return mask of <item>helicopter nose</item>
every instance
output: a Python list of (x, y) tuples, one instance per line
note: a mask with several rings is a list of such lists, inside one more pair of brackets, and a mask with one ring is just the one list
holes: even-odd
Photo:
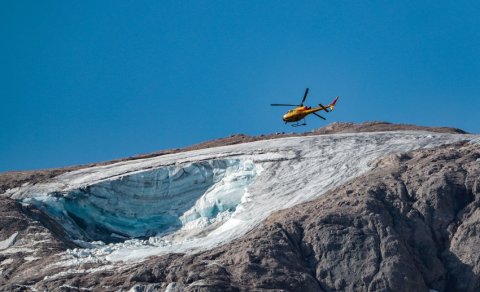
[(287, 119), (287, 115), (284, 115), (282, 118), (283, 121), (286, 121)]

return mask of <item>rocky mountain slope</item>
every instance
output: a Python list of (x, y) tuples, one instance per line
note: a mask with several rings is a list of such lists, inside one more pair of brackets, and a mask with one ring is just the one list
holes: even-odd
[[(244, 235), (214, 247), (185, 253), (169, 252), (136, 260), (110, 262), (95, 258), (85, 249), (85, 243), (74, 239), (51, 213), (5, 193), (0, 200), (0, 288), (6, 291), (18, 290), (81, 291), (259, 291), (267, 289), (290, 291), (423, 291), (478, 291), (480, 287), (480, 240), (478, 235), (480, 224), (480, 146), (474, 135), (412, 135), (414, 142), (420, 144), (432, 140), (438, 141), (438, 145), (412, 151), (389, 151), (370, 162), (368, 170), (330, 188), (301, 188), (292, 197), (308, 194), (315, 198), (274, 213), (258, 223)], [(78, 251), (86, 253), (91, 260), (81, 260), (68, 267), (62, 264), (69, 255)], [(341, 136), (340, 142), (377, 143), (373, 149), (385, 147), (377, 140), (361, 140), (360, 136)], [(323, 180), (322, 172), (313, 168), (306, 179), (312, 181)], [(327, 147), (320, 142), (337, 141), (335, 136), (311, 141), (320, 149)], [(319, 164), (318, 168), (330, 166), (313, 154), (309, 159)], [(289, 140), (293, 151), (298, 140)], [(249, 188), (255, 198), (255, 185)], [(258, 149), (260, 144), (252, 144), (252, 149)], [(270, 199), (283, 199), (279, 194)], [(386, 135), (395, 142), (396, 136)], [(367, 147), (363, 150), (368, 154), (371, 148)], [(262, 167), (268, 166), (270, 162), (263, 162)], [(344, 164), (355, 169), (355, 164)], [(300, 157), (291, 156), (292, 162)], [(334, 155), (331, 159), (341, 159)]]

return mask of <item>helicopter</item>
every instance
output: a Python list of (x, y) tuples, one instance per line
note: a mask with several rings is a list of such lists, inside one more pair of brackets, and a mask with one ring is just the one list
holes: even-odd
[[(325, 112), (329, 112), (334, 110), (337, 101), (339, 97), (338, 95), (333, 101), (333, 102), (326, 106), (321, 105), (320, 103), (318, 107), (313, 107), (303, 106), (309, 91), (309, 88), (306, 88), (306, 90), (302, 100), (301, 104), (297, 105), (293, 104), (271, 104), (271, 106), (295, 106), (296, 108), (288, 111), (282, 118), (285, 124), (290, 123), (296, 123), (291, 125), (294, 127), (302, 126), (306, 126), (305, 117), (312, 114), (324, 120), (327, 119), (315, 112), (324, 110)], [(303, 123), (298, 122), (303, 119)]]

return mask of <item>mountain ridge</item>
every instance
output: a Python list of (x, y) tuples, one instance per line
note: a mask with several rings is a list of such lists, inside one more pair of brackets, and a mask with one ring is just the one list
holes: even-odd
[[(304, 169), (290, 169), (308, 175), (308, 180), (322, 180), (322, 172), (315, 171), (315, 163), (320, 163), (319, 168), (337, 168), (343, 171), (356, 165), (349, 165), (349, 156), (343, 157), (321, 150), (329, 144), (353, 143), (349, 151), (367, 153), (387, 146), (386, 139), (399, 146), (406, 142), (426, 145), (412, 151), (395, 151), (369, 162), (369, 169), (323, 193), (322, 188), (297, 190), (289, 195), (293, 198), (302, 198), (302, 192), (313, 191), (322, 195), (312, 200), (291, 204), (287, 208), (273, 213), (241, 237), (210, 248), (192, 253), (176, 252), (150, 256), (139, 261), (111, 262), (98, 258), (82, 243), (68, 238), (65, 227), (56, 220), (54, 214), (24, 200), (14, 200), (4, 194), (0, 199), (0, 290), (42, 290), (53, 291), (74, 290), (95, 291), (99, 289), (110, 291), (244, 291), (271, 289), (287, 291), (430, 291), (474, 291), (480, 289), (479, 241), (477, 236), (480, 224), (480, 150), (477, 135), (421, 134), (396, 132), (392, 134), (344, 135), (312, 139), (308, 137), (276, 140), (278, 150), (285, 153), (271, 153), (258, 141), (238, 148), (235, 143), (223, 150), (199, 151), (169, 156), (171, 161), (191, 155), (204, 155), (206, 159), (225, 159), (243, 149), (251, 149), (250, 157), (255, 157), (254, 163), (263, 163), (267, 176), (256, 185), (267, 182), (269, 172), (275, 173), (279, 168), (274, 166), (286, 159), (295, 167), (295, 161), (312, 160), (310, 164), (302, 164)], [(333, 155), (331, 159), (346, 159), (343, 165), (328, 164), (317, 155)], [(353, 125), (335, 125), (325, 131), (344, 131)], [(87, 174), (93, 174), (93, 169), (107, 171), (116, 165), (82, 170)], [(144, 162), (134, 160), (118, 163), (123, 167)], [(258, 195), (270, 191), (274, 185), (256, 190)], [(82, 255), (77, 261), (65, 260), (72, 254)], [(101, 245), (96, 250), (103, 252), (115, 246)], [(316, 146), (321, 152), (298, 152)], [(226, 142), (243, 140), (243, 136), (236, 136)], [(151, 167), (159, 167), (151, 157), (144, 161), (151, 161)], [(289, 172), (282, 176), (287, 185)], [(121, 176), (113, 179), (129, 182)], [(372, 126), (376, 128), (386, 126), (381, 123)], [(279, 193), (272, 198), (282, 199)], [(70, 193), (52, 195), (61, 197)], [(218, 153), (210, 157), (205, 153)], [(71, 173), (81, 174), (81, 169)], [(373, 137), (385, 137), (378, 141)], [(362, 150), (360, 146), (370, 146)], [(64, 181), (69, 176), (62, 175)]]
[[(476, 244), (480, 243), (477, 237), (467, 235), (478, 228), (480, 216), (478, 207), (480, 198), (480, 167), (477, 160), (480, 156), (479, 146), (468, 143), (459, 143), (428, 150), (420, 150), (405, 154), (385, 157), (376, 162), (380, 167), (326, 194), (322, 198), (274, 213), (258, 227), (239, 240), (212, 250), (192, 255), (173, 254), (152, 258), (140, 264), (131, 265), (111, 275), (99, 271), (87, 276), (73, 276), (65, 281), (71, 286), (89, 287), (101, 285), (128, 288), (133, 287), (131, 291), (205, 291), (246, 291), (268, 289), (279, 289), (287, 291), (368, 291), (372, 290), (387, 291), (476, 291), (480, 286), (480, 265), (475, 260), (480, 254)], [(469, 169), (464, 175), (453, 183), (453, 187), (458, 188), (459, 196), (443, 188), (450, 186), (442, 179), (446, 176), (452, 177), (456, 167)], [(429, 188), (420, 192), (421, 186), (425, 177), (421, 172), (429, 173), (434, 169), (436, 174), (430, 179)], [(427, 206), (442, 205), (444, 214), (434, 214)], [(53, 279), (46, 287), (56, 287), (60, 281)], [(466, 247), (460, 242), (467, 239), (473, 242)], [(433, 194), (433, 201), (429, 201), (428, 192)], [(432, 160), (438, 165), (432, 167)], [(455, 220), (463, 217), (463, 222)]]
[(94, 166), (106, 165), (118, 162), (132, 160), (148, 158), (175, 153), (228, 145), (232, 145), (256, 141), (290, 137), (350, 133), (372, 132), (379, 131), (412, 131), (416, 130), (423, 131), (428, 131), (440, 133), (467, 134), (468, 133), (460, 129), (448, 127), (436, 127), (420, 126), (408, 124), (397, 124), (385, 122), (374, 122), (355, 123), (349, 122), (335, 122), (309, 132), (297, 133), (286, 133), (264, 134), (256, 136), (251, 136), (243, 134), (235, 134), (227, 137), (215, 139), (208, 141), (181, 148), (169, 149), (159, 151), (146, 154), (140, 154), (124, 158), (95, 163), (91, 163), (58, 168), (38, 169), (40, 170), (10, 171), (0, 172), (0, 194), (8, 189), (20, 186), (26, 182), (32, 182), (37, 183), (62, 174), (66, 172)]

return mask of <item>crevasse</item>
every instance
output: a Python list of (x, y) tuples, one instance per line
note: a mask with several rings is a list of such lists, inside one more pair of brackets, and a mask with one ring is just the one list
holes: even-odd
[(225, 159), (204, 161), (181, 165), (169, 166), (123, 176), (73, 190), (63, 195), (52, 193), (42, 197), (32, 198), (30, 201), (48, 212), (51, 216), (56, 217), (74, 238), (90, 241), (117, 242), (132, 238), (143, 238), (162, 235), (173, 232), (183, 227), (188, 228), (202, 227), (229, 217), (241, 203), (248, 186), (256, 176), (255, 164), (250, 160)]

